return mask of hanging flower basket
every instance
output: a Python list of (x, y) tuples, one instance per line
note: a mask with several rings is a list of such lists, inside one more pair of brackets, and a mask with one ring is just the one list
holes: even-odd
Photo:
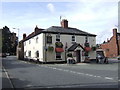
[(86, 52), (92, 51), (91, 50), (91, 48), (90, 47), (86, 47), (84, 48)]
[(96, 49), (95, 45), (94, 47), (93, 45), (92, 50), (95, 51)]
[(52, 46), (48, 46), (48, 51), (52, 51), (50, 52), (54, 51), (54, 47)]
[(56, 42), (55, 44), (56, 48), (63, 48), (63, 46), (62, 42)]

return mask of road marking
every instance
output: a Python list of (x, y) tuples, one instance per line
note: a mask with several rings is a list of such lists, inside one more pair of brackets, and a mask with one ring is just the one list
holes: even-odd
[(2, 66), (4, 73), (5, 71), (6, 76), (8, 79), (10, 83), (12, 89), (13, 87), (14, 89), (14, 86), (11, 80), (9, 75), (4, 67), (5, 66)]
[(107, 77), (104, 78), (106, 79), (113, 80), (113, 78)]
[[(38, 67), (39, 66), (52, 69), (55, 70), (63, 71), (72, 73), (77, 74), (84, 75), (97, 78), (103, 78), (107, 80), (115, 80), (113, 78), (109, 77), (103, 77), (90, 74), (86, 74), (88, 73), (84, 74), (86, 73), (77, 72), (65, 69), (56, 68), (51, 66), (39, 65), (38, 63)], [(31, 63), (23, 61), (20, 61), (26, 63), (31, 64)], [(80, 64), (83, 65), (89, 65), (87, 64)], [(119, 79), (118, 81), (120, 81)]]
[(85, 73), (87, 74), (84, 73), (72, 71), (70, 70), (57, 68), (49, 66), (43, 66), (49, 68), (56, 70), (68, 72), (76, 74), (84, 75), (97, 78), (103, 78), (107, 80), (115, 80), (113, 78), (109, 77), (103, 77), (90, 74)]

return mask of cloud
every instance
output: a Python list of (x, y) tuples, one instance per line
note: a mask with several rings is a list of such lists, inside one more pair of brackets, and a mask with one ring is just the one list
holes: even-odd
[(55, 9), (54, 5), (50, 3), (48, 4), (47, 5), (48, 10), (52, 13), (54, 13)]

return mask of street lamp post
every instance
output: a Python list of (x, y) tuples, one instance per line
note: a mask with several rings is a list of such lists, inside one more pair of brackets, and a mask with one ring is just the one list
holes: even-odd
[(19, 28), (12, 28), (18, 30), (18, 46), (19, 44)]
[(18, 43), (17, 41), (18, 44), (16, 48), (17, 48), (16, 54), (17, 52), (17, 58), (20, 59), (20, 53), (19, 40), (19, 28), (12, 28), (18, 30)]

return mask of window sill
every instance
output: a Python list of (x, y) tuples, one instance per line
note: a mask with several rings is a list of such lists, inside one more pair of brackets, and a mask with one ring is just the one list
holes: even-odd
[(63, 60), (60, 58), (56, 58), (56, 60)]

